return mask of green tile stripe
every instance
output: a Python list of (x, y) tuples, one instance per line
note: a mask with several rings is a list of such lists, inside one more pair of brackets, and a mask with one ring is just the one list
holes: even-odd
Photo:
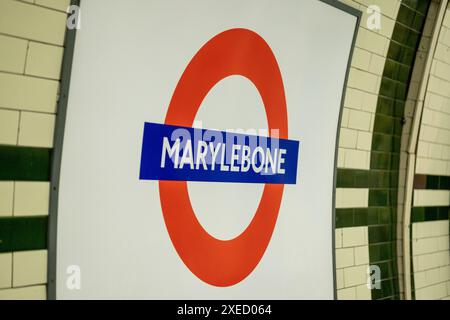
[[(423, 16), (426, 16), (429, 7), (430, 1), (426, 0), (403, 0), (401, 4), (408, 8), (413, 10), (415, 14)], [(416, 20), (411, 19), (411, 15), (410, 13), (409, 17), (411, 22), (406, 25), (411, 25), (416, 28), (419, 32), (422, 28), (418, 26), (412, 22)], [(406, 12), (401, 12), (403, 13), (399, 13), (398, 18), (396, 18), (400, 21), (403, 21), (403, 16), (404, 18)]]
[[(378, 219), (378, 225), (368, 224), (369, 242), (369, 254), (370, 264), (380, 266), (382, 273), (381, 290), (372, 290), (372, 299), (397, 299), (400, 295), (397, 265), (397, 205), (401, 139), (405, 104), (416, 54), (430, 1), (426, 0), (402, 0), (389, 47), (385, 66), (382, 77), (374, 125), (372, 143), (369, 194), (369, 207), (373, 210), (378, 209), (382, 214)], [(376, 186), (375, 182), (376, 176), (380, 180)]]
[(400, 146), (405, 102), (415, 56), (429, 5), (429, 1), (403, 1), (399, 11), (388, 53), (379, 93), (373, 134), (370, 171), (358, 170), (339, 169), (337, 176), (337, 187), (342, 188), (369, 188), (369, 208), (355, 209), (338, 209), (336, 213), (336, 227), (368, 226), (370, 263), (380, 266), (382, 273), (381, 290), (372, 290), (372, 299), (399, 299), (396, 235), (398, 180), (400, 156)]
[[(2, 145), (0, 148), (0, 181), (50, 181), (50, 174), (51, 149), (13, 146), (6, 146)], [(47, 217), (0, 217), (0, 252), (8, 252), (32, 250), (45, 249), (47, 246)]]
[[(411, 223), (420, 222), (441, 220), (445, 220), (449, 219), (450, 206), (428, 206), (426, 207), (413, 207), (411, 211)], [(450, 176), (425, 175), (421, 174), (416, 174), (414, 178), (414, 190), (450, 190)]]
[(47, 222), (48, 218), (45, 216), (40, 216), (36, 217), (14, 217), (0, 218), (0, 252), (9, 252), (44, 249), (47, 248)]
[(396, 172), (390, 173), (392, 172), (362, 170), (350, 169), (337, 169), (337, 187), (340, 188), (387, 188), (390, 186), (397, 186), (398, 182), (398, 173)]
[[(413, 207), (411, 210), (411, 223), (425, 222), (429, 221), (450, 220), (450, 206), (440, 206), (436, 207)], [(416, 174), (414, 178), (414, 190), (450, 190), (450, 177), (446, 176)], [(415, 289), (414, 272), (412, 272), (411, 277), (412, 299), (415, 300)], [(410, 253), (412, 257), (412, 232), (410, 232)], [(414, 270), (413, 263), (413, 259), (411, 259), (410, 266), (411, 270)]]
[(444, 220), (448, 220), (450, 217), (450, 206), (441, 206), (439, 207), (416, 207), (412, 208), (411, 215), (411, 223), (420, 222), (431, 221)]
[(352, 227), (369, 226), (377, 226), (389, 225), (395, 222), (397, 218), (396, 215), (396, 210), (390, 207), (372, 207), (368, 208), (360, 208), (340, 209), (336, 209), (336, 228)]
[(450, 190), (450, 176), (444, 176), (428, 175), (416, 174), (414, 178), (414, 189), (422, 189), (443, 190)]
[(50, 168), (51, 150), (44, 148), (16, 147), (18, 146), (0, 146), (0, 180), (19, 181), (50, 181)]
[(405, 105), (415, 57), (429, 6), (431, 0), (403, 0), (400, 7), (392, 36), (382, 77), (376, 110), (372, 142), (370, 170), (337, 169), (337, 188), (369, 188), (369, 208), (336, 209), (336, 228), (363, 226), (368, 226), (369, 236), (369, 252), (370, 264), (380, 266), (382, 273), (381, 290), (372, 290), (372, 298), (382, 300), (400, 298), (399, 291), (397, 263), (397, 204), (401, 138)]

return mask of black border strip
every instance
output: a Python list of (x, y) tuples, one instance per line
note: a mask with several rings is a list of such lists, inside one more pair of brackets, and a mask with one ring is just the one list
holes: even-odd
[[(76, 35), (76, 28), (72, 30), (67, 29), (66, 32), (64, 46), (64, 54), (62, 64), (60, 92), (60, 97), (58, 103), (57, 112), (54, 135), (54, 147), (51, 168), (50, 200), (48, 222), (48, 237), (47, 241), (48, 247), (48, 262), (47, 277), (48, 281), (47, 288), (47, 299), (56, 300), (57, 239), (58, 207), (59, 186), (61, 165), (66, 118), (69, 92)], [(80, 6), (80, 0), (71, 0), (70, 5)]]
[(356, 17), (357, 21), (356, 21), (352, 44), (347, 65), (347, 69), (344, 82), (341, 102), (337, 127), (335, 151), (334, 168), (333, 178), (332, 201), (332, 255), (334, 296), (334, 300), (337, 300), (337, 290), (336, 267), (336, 254), (335, 241), (336, 219), (336, 199), (337, 177), (337, 171), (339, 146), (340, 132), (342, 117), (346, 95), (348, 79), (350, 71), (359, 28), (362, 16), (362, 12), (346, 4), (333, 0), (319, 0)]
[(356, 32), (358, 30), (360, 21), (362, 16), (362, 11), (361, 11), (350, 6), (344, 3), (337, 0), (318, 0), (350, 14), (356, 17), (357, 19), (358, 24), (358, 28), (356, 28)]

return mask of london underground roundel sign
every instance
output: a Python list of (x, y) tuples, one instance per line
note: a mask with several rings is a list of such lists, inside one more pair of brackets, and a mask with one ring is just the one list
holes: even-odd
[[(61, 299), (243, 299), (332, 299), (335, 293), (334, 276), (334, 195), (339, 121), (359, 15), (341, 3), (332, 1), (266, 0), (185, 1), (179, 0), (117, 1), (80, 1), (84, 12), (83, 29), (77, 30), (63, 139), (61, 164), (57, 200), (52, 206), (59, 218), (50, 224), (49, 261), (56, 263), (49, 271), (49, 292)], [(66, 271), (75, 264), (82, 272), (80, 291), (65, 286), (72, 275)], [(347, 162), (347, 153), (339, 161)]]
[[(295, 169), (287, 173), (295, 178), (298, 147), (298, 143), (287, 140), (288, 130), (288, 118), (282, 77), (274, 54), (265, 40), (256, 33), (247, 29), (231, 29), (216, 35), (202, 47), (192, 59), (183, 73), (173, 94), (165, 119), (165, 125), (191, 128), (201, 103), (210, 90), (221, 80), (232, 75), (239, 75), (251, 80), (261, 95), (268, 121), (269, 132), (276, 128), (279, 135), (278, 140), (293, 144), (293, 148), (287, 148), (293, 155), (288, 154), (285, 159), (286, 169), (281, 169), (285, 175), (291, 166)], [(275, 227), (284, 189), (284, 183), (266, 183), (257, 209), (253, 219), (246, 229), (238, 236), (230, 240), (219, 240), (207, 233), (198, 220), (191, 204), (186, 181), (180, 176), (169, 181), (160, 176), (159, 181), (160, 200), (166, 226), (175, 249), (187, 267), (199, 278), (209, 284), (222, 287), (237, 284), (249, 275), (259, 263), (268, 245)], [(146, 137), (151, 135), (144, 133), (142, 166), (148, 163), (145, 150), (153, 147), (146, 148)], [(141, 167), (141, 178), (146, 179), (145, 167)], [(152, 139), (157, 135), (151, 134)]]

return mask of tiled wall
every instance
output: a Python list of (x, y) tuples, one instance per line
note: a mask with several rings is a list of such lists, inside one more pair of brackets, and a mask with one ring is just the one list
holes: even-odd
[[(371, 299), (398, 299), (402, 297), (402, 287), (398, 267), (401, 239), (397, 231), (398, 225), (397, 210), (399, 186), (400, 150), (405, 111), (405, 105), (414, 62), (431, 0), (358, 0), (344, 2), (360, 10), (364, 13), (361, 23), (346, 94), (339, 145), (336, 208), (336, 227), (343, 230), (358, 227), (367, 227), (369, 259), (369, 265), (377, 265), (381, 271), (381, 289), (371, 290)], [(367, 10), (368, 5), (377, 5), (382, 10), (381, 30), (369, 30), (366, 25), (368, 15)], [(338, 289), (338, 297), (342, 297), (342, 289)]]
[(415, 299), (450, 299), (450, 261), (449, 238), (450, 184), (450, 6), (446, 11), (443, 23), (440, 28), (437, 46), (433, 59), (426, 93), (417, 149), (417, 159), (415, 171), (413, 202), (413, 206), (411, 214), (412, 228), (411, 240), (412, 244), (413, 291)]
[(450, 266), (449, 243), (449, 219), (445, 220), (431, 221), (417, 223), (413, 223), (412, 234), (412, 255), (414, 270), (414, 288), (415, 298), (419, 300), (426, 299), (446, 299), (450, 300)]
[(416, 172), (420, 174), (428, 174), (440, 176), (450, 176), (450, 14), (448, 10), (441, 29), (435, 54), (432, 65), (426, 96), (420, 131), (418, 148), (417, 153), (417, 159)]
[(338, 292), (337, 298), (341, 300), (356, 300), (354, 299), (366, 300), (371, 299), (371, 292), (367, 285), (369, 262), (368, 231), (368, 227), (356, 227), (352, 228), (347, 228), (337, 229), (335, 237), (336, 243), (336, 281)]
[[(376, 112), (379, 91), (383, 72), (388, 52), (389, 45), (400, 4), (400, 0), (346, 0), (341, 1), (363, 12), (362, 22), (359, 29), (348, 81), (348, 85), (342, 118), (339, 144), (338, 167), (342, 168), (361, 169), (366, 170), (370, 169), (372, 137)], [(379, 30), (369, 30), (366, 25), (367, 17), (367, 9), (368, 5), (377, 5), (381, 8), (382, 17), (381, 22), (383, 27)]]
[(50, 161), (56, 110), (66, 25), (66, 10), (71, 0), (0, 0), (0, 299), (46, 299), (47, 265), (47, 217), (49, 212)]
[[(340, 134), (338, 159), (336, 252), (338, 299), (387, 299), (400, 298), (402, 294), (397, 265), (398, 256), (397, 207), (401, 139), (404, 117), (410, 110), (405, 106), (412, 70), (424, 24), (431, 0), (341, 0), (363, 12), (347, 87)], [(49, 182), (51, 154), (65, 32), (66, 10), (70, 0), (0, 0), (0, 299), (15, 298), (31, 298), (42, 299), (46, 297), (47, 249), (47, 219), (49, 207)], [(419, 139), (412, 221), (413, 288), (416, 299), (450, 297), (450, 269), (448, 256), (448, 217), (450, 197), (450, 78), (450, 14), (448, 13), (440, 33), (439, 42), (433, 63)], [(366, 25), (368, 5), (378, 5), (382, 11), (381, 30), (369, 30)], [(368, 265), (378, 265), (381, 270), (381, 289), (369, 290), (366, 285)]]

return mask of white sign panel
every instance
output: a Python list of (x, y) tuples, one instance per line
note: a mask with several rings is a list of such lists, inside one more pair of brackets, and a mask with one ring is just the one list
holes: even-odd
[(343, 91), (357, 17), (319, 0), (146, 1), (90, 0), (81, 3), (81, 29), (77, 31), (63, 148), (59, 193), (57, 239), (56, 294), (59, 299), (96, 298), (180, 299), (332, 299), (334, 295), (333, 236), (333, 195), (337, 133)]

